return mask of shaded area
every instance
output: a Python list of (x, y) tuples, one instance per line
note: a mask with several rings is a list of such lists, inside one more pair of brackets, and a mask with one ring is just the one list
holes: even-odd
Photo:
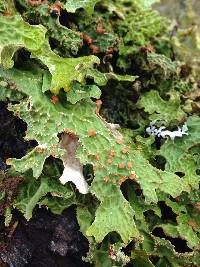
[(27, 150), (36, 145), (36, 141), (32, 141), (26, 142), (24, 139), (26, 128), (26, 123), (21, 120), (13, 115), (12, 112), (8, 111), (6, 107), (7, 107), (6, 103), (2, 102), (0, 102), (0, 126), (1, 124), (0, 131), (0, 169), (5, 170), (7, 166), (6, 166), (5, 162), (7, 158), (15, 157), (16, 158), (20, 158), (24, 156), (26, 154)]
[(75, 208), (72, 207), (64, 211), (62, 215), (54, 215), (49, 211), (44, 208), (38, 209), (35, 213), (32, 219), (28, 222), (24, 219), (23, 215), (18, 212), (15, 212), (14, 217), (14, 221), (18, 221), (18, 224), (12, 237), (7, 234), (7, 242), (4, 247), (1, 244), (0, 257), (6, 264), (6, 266), (19, 267), (27, 266), (32, 267), (77, 267), (81, 266), (85, 267), (90, 265), (81, 261), (83, 255), (84, 257), (88, 249), (88, 244), (87, 240), (79, 231), (79, 227), (76, 219)]
[(156, 227), (152, 232), (152, 234), (156, 236), (161, 238), (165, 238), (165, 239), (170, 241), (173, 246), (174, 244), (174, 248), (176, 252), (183, 253), (188, 252), (192, 252), (192, 251), (187, 245), (186, 240), (184, 240), (180, 238), (173, 238), (169, 236), (166, 235), (161, 227)]

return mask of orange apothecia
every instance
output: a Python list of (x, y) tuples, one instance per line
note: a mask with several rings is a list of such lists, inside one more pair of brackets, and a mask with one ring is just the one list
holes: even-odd
[(123, 145), (123, 140), (122, 139), (118, 139), (117, 138), (116, 143), (121, 145), (122, 143)]
[(35, 6), (36, 7), (40, 5), (41, 5), (42, 1), (43, 0), (28, 0), (28, 4), (32, 5), (30, 6)]
[(93, 165), (93, 170), (96, 171), (97, 170), (97, 166), (95, 165)]
[(95, 130), (93, 129), (89, 129), (88, 132), (88, 136), (91, 137), (95, 137), (97, 134)]
[(91, 44), (93, 42), (93, 38), (91, 36), (83, 34), (83, 39), (87, 44)]
[(192, 229), (195, 230), (197, 229), (197, 224), (194, 220), (190, 220), (187, 222), (191, 227), (192, 225)]
[(91, 36), (87, 35), (82, 32), (77, 32), (77, 33), (80, 37), (82, 39), (86, 42), (85, 43), (89, 44), (88, 45), (92, 43), (93, 42), (93, 38)]
[(119, 169), (123, 169), (125, 167), (124, 163), (119, 163), (118, 165)]
[(36, 150), (38, 153), (42, 153), (47, 149), (39, 146), (38, 147), (37, 145)]
[(100, 51), (99, 47), (95, 45), (91, 44), (90, 47), (92, 54), (98, 54)]
[(116, 152), (112, 150), (109, 152), (109, 154), (112, 158), (113, 157), (116, 155)]
[(96, 99), (96, 103), (95, 101), (96, 105), (97, 109), (96, 107), (96, 113), (98, 116), (101, 108), (102, 102), (99, 98), (97, 101)]
[(114, 185), (118, 183), (117, 182), (115, 179), (112, 179), (112, 182)]
[(131, 169), (133, 165), (131, 164), (133, 163), (129, 162), (127, 164), (127, 168), (130, 169)]
[(192, 227), (194, 231), (197, 227), (197, 224), (194, 220), (190, 220), (187, 222), (191, 227), (192, 225)]
[(134, 173), (132, 173), (129, 177), (131, 180), (136, 181), (136, 174)]
[(101, 20), (99, 20), (96, 28), (96, 32), (97, 34), (101, 34), (105, 33), (105, 29), (103, 28), (103, 24)]
[(107, 183), (108, 183), (109, 179), (108, 175), (107, 177), (106, 175), (103, 179), (104, 182)]
[(124, 182), (126, 181), (127, 177), (125, 176), (123, 176), (119, 179), (118, 184), (120, 185)]
[(141, 46), (140, 48), (140, 51), (143, 53), (150, 53), (155, 52), (155, 48), (153, 46), (149, 45), (145, 46)]
[(5, 11), (3, 14), (3, 16), (6, 16), (7, 17), (12, 15), (13, 14), (9, 11)]
[(54, 104), (56, 104), (59, 100), (58, 96), (54, 95), (51, 97), (51, 102)]
[(178, 204), (181, 200), (180, 196), (177, 196), (175, 199), (177, 203), (178, 201)]
[(81, 37), (79, 38), (84, 39), (84, 34), (81, 32), (77, 32), (77, 34)]
[(98, 162), (100, 160), (100, 156), (101, 155), (97, 154), (96, 153), (95, 158)]
[(50, 5), (50, 13), (53, 15), (60, 16), (61, 5), (60, 1), (55, 2), (54, 4)]
[(112, 164), (112, 159), (108, 159), (107, 162), (108, 164)]
[(122, 153), (124, 153), (125, 154), (129, 152), (129, 148), (126, 148), (126, 147), (122, 149)]
[(200, 202), (196, 202), (195, 206), (200, 212)]

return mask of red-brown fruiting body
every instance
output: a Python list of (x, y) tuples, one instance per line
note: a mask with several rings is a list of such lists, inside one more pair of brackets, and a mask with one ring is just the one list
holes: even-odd
[(200, 202), (196, 202), (195, 206), (200, 212)]
[(178, 204), (181, 200), (181, 199), (178, 195), (175, 199), (177, 203), (178, 201)]
[(123, 176), (119, 179), (118, 184), (120, 185), (124, 182), (126, 181), (127, 177), (125, 176)]
[(119, 169), (124, 169), (125, 166), (124, 163), (119, 163), (118, 165)]
[(106, 175), (103, 179), (103, 180), (106, 184), (109, 180), (109, 177), (107, 176)]
[(118, 144), (123, 144), (123, 140), (121, 139), (117, 139), (116, 142)]
[(56, 104), (59, 100), (58, 96), (54, 95), (51, 97), (51, 102), (54, 104)]
[(98, 100), (96, 100), (95, 104), (96, 102), (96, 113), (98, 116), (101, 108), (102, 102), (99, 98)]
[(133, 173), (129, 176), (130, 179), (136, 181), (136, 175), (137, 174)]
[(155, 48), (153, 46), (149, 45), (145, 46), (141, 46), (140, 48), (140, 51), (143, 53), (150, 53), (155, 52)]
[(101, 106), (102, 104), (102, 100), (98, 99), (99, 100), (95, 100), (97, 101), (95, 102), (97, 106)]
[(56, 2), (54, 4), (50, 5), (50, 11), (51, 13), (54, 12), (58, 15), (60, 16), (61, 5), (60, 1)]
[(112, 183), (115, 184), (118, 182), (114, 179), (112, 179)]
[(91, 44), (90, 47), (92, 54), (98, 54), (100, 51), (99, 47), (95, 45)]
[(28, 0), (28, 3), (32, 6), (36, 6), (36, 7), (40, 5), (41, 5), (42, 1), (40, 0)]
[(36, 152), (38, 153), (42, 153), (46, 150), (45, 149), (40, 147), (36, 147)]
[(191, 227), (192, 225), (192, 227), (194, 231), (197, 227), (197, 224), (194, 220), (190, 220), (187, 222)]
[(111, 155), (113, 158), (116, 154), (116, 152), (112, 150), (109, 152), (110, 157)]
[(88, 136), (91, 137), (95, 137), (97, 134), (95, 130), (93, 129), (89, 129), (88, 132)]
[(108, 159), (107, 162), (108, 164), (112, 164), (112, 159)]
[(77, 34), (81, 37), (79, 38), (84, 39), (84, 34), (81, 32), (77, 32)]
[(129, 148), (126, 147), (122, 149), (122, 153), (126, 154), (127, 153), (129, 152)]
[(98, 23), (97, 27), (96, 28), (96, 32), (97, 34), (101, 34), (105, 33), (105, 29), (103, 27), (102, 23)]
[(6, 16), (7, 17), (12, 15), (13, 14), (9, 11), (5, 11), (3, 14), (3, 16)]
[(96, 156), (95, 154), (95, 158), (98, 162), (100, 159), (100, 155), (98, 153)]
[(93, 41), (92, 37), (88, 35), (85, 35), (84, 33), (83, 38), (84, 40), (87, 44), (91, 44)]
[(132, 167), (133, 166), (131, 162), (128, 162), (127, 165), (127, 169), (131, 169)]

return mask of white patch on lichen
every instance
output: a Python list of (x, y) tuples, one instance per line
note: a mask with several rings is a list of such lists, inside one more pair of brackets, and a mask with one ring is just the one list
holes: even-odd
[(46, 149), (47, 147), (47, 145), (45, 144), (41, 144), (37, 146), (38, 148), (42, 149)]
[(75, 136), (66, 133), (62, 135), (62, 138), (60, 144), (62, 148), (66, 149), (66, 151), (62, 159), (64, 167), (63, 173), (62, 175), (59, 179), (62, 184), (64, 184), (70, 181), (74, 183), (79, 192), (83, 194), (87, 194), (89, 188), (87, 183), (83, 175), (83, 166), (78, 158), (76, 158), (76, 151), (79, 145), (78, 138)]
[(105, 121), (106, 122), (104, 122), (107, 127), (112, 133), (115, 138), (119, 140), (123, 140), (123, 136), (118, 130), (120, 127), (120, 125), (118, 124), (109, 123)]
[(178, 129), (179, 130), (174, 131), (164, 130), (167, 128), (163, 126), (159, 128), (156, 128), (156, 125), (157, 121), (155, 120), (151, 122), (149, 127), (147, 129), (146, 127), (146, 132), (150, 135), (151, 135), (164, 138), (168, 138), (168, 137), (172, 140), (174, 140), (176, 136), (177, 137), (183, 137), (183, 135), (188, 135), (188, 128), (186, 123), (185, 122), (181, 129), (179, 126)]
[(49, 69), (51, 73), (55, 72), (56, 68), (56, 66), (55, 65), (51, 65), (49, 68)]

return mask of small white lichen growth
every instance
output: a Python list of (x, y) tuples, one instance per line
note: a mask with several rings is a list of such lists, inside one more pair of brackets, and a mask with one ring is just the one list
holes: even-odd
[(39, 144), (37, 147), (41, 149), (46, 149), (47, 148), (47, 144)]
[[(130, 258), (121, 250), (123, 248), (116, 248), (115, 245), (110, 245), (109, 248), (109, 256), (114, 262), (119, 263), (120, 263), (120, 266), (125, 266), (126, 264), (130, 262)], [(112, 265), (112, 267), (117, 267), (114, 265)]]
[(147, 129), (146, 127), (146, 132), (150, 135), (151, 135), (164, 138), (168, 138), (168, 137), (172, 140), (174, 140), (176, 136), (177, 137), (183, 137), (183, 135), (188, 135), (188, 128), (186, 123), (185, 122), (181, 129), (180, 127), (177, 128), (179, 129), (174, 131), (164, 130), (167, 128), (163, 126), (159, 127), (161, 128), (156, 128), (156, 126), (157, 120), (155, 120), (151, 122), (149, 127)]
[(78, 158), (76, 158), (76, 151), (79, 145), (78, 139), (76, 136), (65, 133), (62, 136), (60, 144), (62, 148), (66, 149), (66, 151), (62, 159), (64, 167), (63, 173), (61, 177), (59, 179), (62, 184), (64, 184), (70, 181), (74, 183), (79, 192), (83, 194), (87, 194), (88, 192), (88, 185), (83, 175), (83, 166)]

